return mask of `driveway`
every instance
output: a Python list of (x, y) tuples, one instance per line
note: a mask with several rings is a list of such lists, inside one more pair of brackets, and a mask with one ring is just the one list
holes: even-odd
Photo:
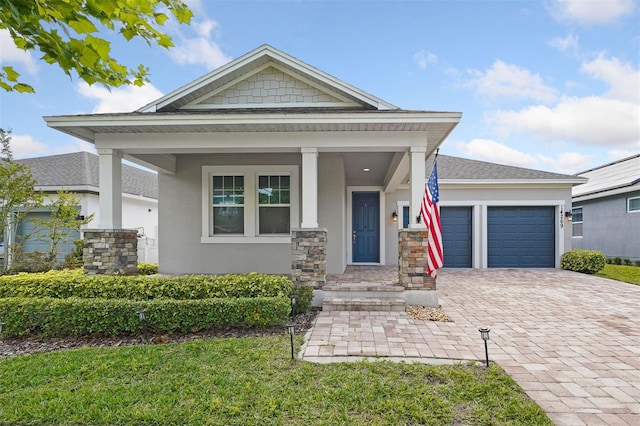
[(311, 361), (325, 362), (347, 360), (365, 356), (381, 356), (399, 360), (426, 362), (446, 362), (450, 360), (484, 360), (484, 350), (478, 329), (481, 325), (490, 327), (489, 358), (499, 364), (548, 414), (557, 425), (640, 425), (640, 287), (601, 278), (555, 269), (495, 269), (489, 270), (444, 270), (439, 273), (438, 292), (442, 308), (454, 321), (450, 323), (412, 320), (404, 313), (382, 312), (322, 312), (302, 349), (302, 357)]

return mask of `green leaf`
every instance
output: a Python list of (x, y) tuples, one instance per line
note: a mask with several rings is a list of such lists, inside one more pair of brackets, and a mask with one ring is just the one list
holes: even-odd
[(2, 68), (8, 81), (16, 82), (20, 74), (13, 69), (13, 67), (9, 66), (5, 66)]
[(90, 21), (86, 19), (79, 19), (81, 20), (69, 21), (68, 25), (79, 34), (93, 33), (98, 31), (94, 24)]
[(29, 85), (21, 83), (17, 83), (19, 84), (14, 85), (14, 89), (18, 92), (23, 93), (35, 93), (35, 91), (33, 87)]
[(167, 19), (168, 21), (168, 17), (166, 14), (162, 13), (156, 13), (155, 15), (154, 13), (155, 21), (160, 25), (164, 25)]

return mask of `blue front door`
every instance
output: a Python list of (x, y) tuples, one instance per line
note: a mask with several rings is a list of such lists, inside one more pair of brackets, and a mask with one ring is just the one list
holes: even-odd
[(379, 193), (377, 192), (354, 192), (352, 195), (352, 244), (353, 262), (370, 262), (375, 263), (379, 262)]

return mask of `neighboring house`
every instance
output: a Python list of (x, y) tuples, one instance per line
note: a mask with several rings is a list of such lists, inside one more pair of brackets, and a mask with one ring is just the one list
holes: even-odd
[[(160, 271), (164, 273), (223, 273), (252, 271), (289, 274), (300, 257), (298, 235), (304, 235), (303, 247), (323, 242), (326, 229), (326, 247), (306, 251), (325, 261), (327, 273), (342, 273), (349, 264), (398, 265), (400, 221), (394, 221), (393, 213), (406, 210), (408, 228), (417, 232), (425, 228), (417, 219), (424, 191), (426, 173), (432, 169), (426, 159), (439, 147), (461, 119), (461, 113), (404, 110), (352, 86), (271, 47), (266, 44), (132, 113), (58, 116), (44, 117), (50, 127), (95, 144), (101, 159), (101, 207), (105, 226), (116, 229), (123, 226), (117, 194), (119, 186), (118, 165), (123, 157), (159, 171), (159, 211)], [(564, 211), (571, 206), (571, 186), (584, 180), (574, 177), (441, 156), (441, 204), (445, 210), (445, 240), (460, 230), (455, 220), (464, 221), (467, 257), (459, 261), (457, 253), (445, 261), (452, 266), (493, 267), (497, 266), (558, 267), (560, 254), (571, 248), (571, 235), (565, 226)], [(322, 270), (325, 266), (320, 262), (301, 267), (305, 270)]]
[(572, 193), (572, 211), (573, 247), (602, 251), (609, 258), (619, 257), (623, 259), (640, 260), (640, 153), (633, 156), (582, 172), (576, 175), (589, 179), (587, 183), (574, 187)]
[[(72, 153), (17, 160), (16, 161), (29, 166), (36, 181), (36, 189), (45, 193), (49, 201), (57, 200), (57, 191), (64, 190), (73, 193), (79, 201), (78, 214), (85, 216), (94, 214), (93, 221), (86, 227), (95, 228), (100, 227), (99, 196), (99, 156), (86, 152)], [(157, 174), (124, 164), (122, 164), (122, 205), (123, 227), (138, 230), (139, 260), (144, 261), (157, 262)], [(33, 209), (21, 222), (16, 231), (18, 235), (28, 235), (32, 233), (34, 224), (29, 220), (36, 217), (46, 219), (50, 216), (47, 208)], [(23, 248), (25, 252), (40, 251), (47, 251), (48, 241), (32, 237), (27, 240)], [(73, 244), (68, 243), (58, 258), (62, 258), (73, 249)], [(72, 235), (72, 239), (79, 239), (80, 235)]]

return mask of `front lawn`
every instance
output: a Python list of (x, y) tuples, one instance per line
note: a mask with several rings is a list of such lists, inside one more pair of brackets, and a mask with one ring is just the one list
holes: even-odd
[(609, 264), (606, 264), (604, 268), (595, 274), (599, 276), (619, 281), (640, 285), (640, 267)]
[(287, 336), (277, 337), (199, 340), (178, 344), (74, 350), (0, 360), (0, 424), (93, 424), (214, 424), (219, 425), (284, 424), (291, 425), (330, 424), (375, 425), (423, 424), (430, 425), (463, 424), (552, 424), (541, 409), (495, 364), (488, 369), (476, 365), (434, 366), (380, 362), (320, 365), (288, 359), (289, 343)]

